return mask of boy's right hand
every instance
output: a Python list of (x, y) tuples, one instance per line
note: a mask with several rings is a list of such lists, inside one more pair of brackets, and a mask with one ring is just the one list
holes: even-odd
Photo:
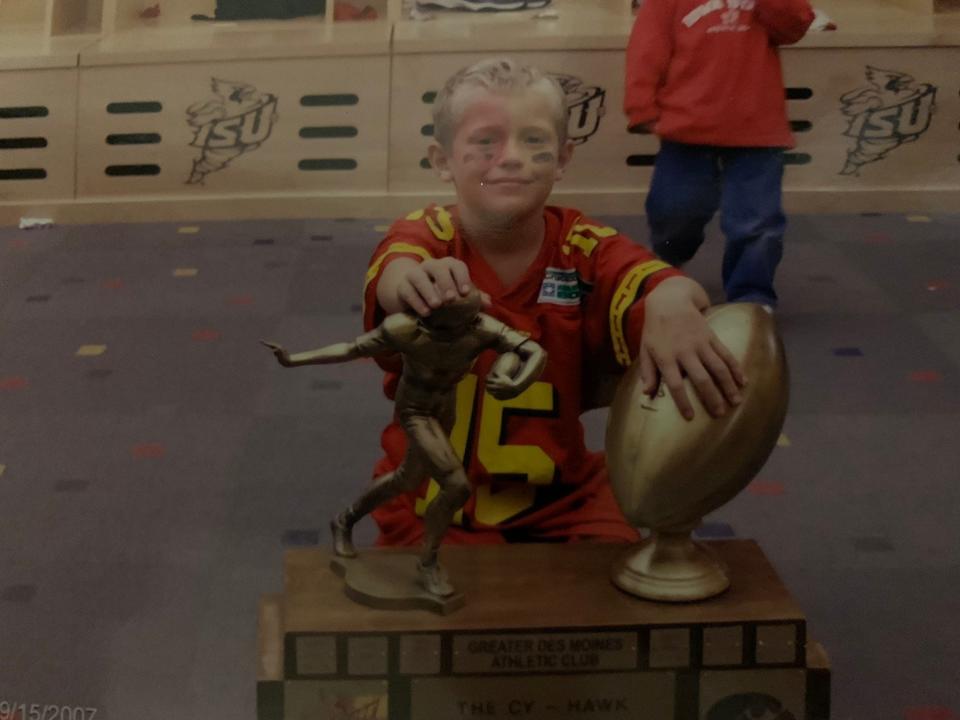
[(661, 378), (684, 418), (690, 421), (695, 413), (685, 389), (684, 376), (688, 377), (708, 412), (716, 418), (725, 415), (729, 407), (736, 407), (741, 401), (740, 388), (746, 384), (746, 378), (737, 360), (711, 330), (702, 313), (710, 303), (705, 292), (699, 284), (687, 277), (670, 277), (659, 284), (646, 298), (645, 315), (639, 358), (645, 393), (655, 393)]
[[(397, 267), (402, 261), (398, 260), (388, 266), (380, 283), (394, 281), (396, 285), (395, 296), (404, 309), (409, 308), (421, 316), (428, 316), (432, 310), (469, 293), (473, 286), (466, 264), (456, 258), (447, 257), (438, 259), (431, 258), (421, 262), (409, 261)], [(490, 306), (490, 296), (481, 292), (481, 297), (485, 308)], [(395, 277), (387, 278), (387, 273), (393, 269)], [(394, 309), (384, 306), (388, 313)]]

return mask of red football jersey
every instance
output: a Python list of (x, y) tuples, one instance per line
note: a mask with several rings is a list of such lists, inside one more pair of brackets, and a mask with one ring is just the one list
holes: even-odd
[[(638, 348), (643, 319), (643, 299), (661, 280), (680, 273), (613, 229), (589, 221), (574, 209), (551, 207), (545, 208), (546, 235), (538, 256), (517, 283), (505, 288), (482, 256), (460, 237), (453, 207), (431, 206), (394, 223), (372, 256), (365, 285), (364, 324), (368, 331), (384, 320), (384, 312), (377, 303), (376, 288), (383, 267), (398, 256), (421, 259), (453, 256), (465, 262), (475, 285), (492, 296), (493, 308), (484, 311), (535, 340), (548, 351), (548, 362), (540, 379), (513, 400), (500, 401), (485, 393), (484, 380), (497, 356), (493, 351), (484, 352), (457, 388), (457, 415), (450, 439), (476, 489), (445, 538), (446, 542), (491, 542), (588, 538), (635, 540), (637, 535), (620, 513), (608, 482), (603, 455), (587, 451), (581, 419), (586, 385), (598, 373), (629, 365)], [(380, 544), (411, 545), (423, 540), (422, 513), (439, 488), (431, 479), (418, 493), (400, 496), (373, 512), (381, 532)], [(402, 460), (406, 446), (405, 434), (395, 419), (381, 435), (386, 456), (374, 467), (376, 476), (395, 468)], [(386, 371), (385, 392), (393, 400), (400, 369), (399, 356), (378, 359)]]

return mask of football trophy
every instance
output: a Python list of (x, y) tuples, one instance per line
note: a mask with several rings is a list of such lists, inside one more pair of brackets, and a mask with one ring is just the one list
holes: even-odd
[(660, 601), (697, 601), (723, 592), (730, 584), (726, 567), (705, 544), (694, 542), (690, 535), (705, 516), (730, 500), (750, 482), (769, 457), (780, 435), (788, 405), (788, 374), (784, 352), (772, 315), (754, 303), (734, 303), (713, 307), (706, 312), (708, 324), (742, 366), (748, 381), (741, 391), (742, 402), (722, 417), (712, 417), (703, 407), (688, 380), (684, 380), (696, 413), (691, 421), (684, 419), (662, 384), (655, 398), (644, 393), (639, 364), (635, 363), (621, 380), (611, 406), (605, 440), (611, 481), (616, 498), (629, 522), (651, 530), (651, 536), (633, 548), (613, 566), (612, 580), (620, 589), (642, 598)]
[[(465, 469), (448, 439), (454, 422), (456, 386), (484, 350), (494, 350), (499, 355), (486, 379), (487, 392), (499, 400), (518, 396), (538, 378), (547, 362), (546, 352), (537, 343), (482, 312), (481, 294), (475, 289), (468, 294), (433, 310), (427, 318), (408, 313), (390, 314), (381, 325), (353, 341), (293, 355), (276, 343), (261, 341), (285, 367), (343, 362), (359, 358), (399, 353), (404, 365), (395, 396), (395, 410), (408, 441), (405, 456), (399, 467), (381, 475), (348, 506), (331, 520), (334, 555), (331, 567), (345, 579), (348, 594), (357, 601), (379, 608), (428, 608), (450, 613), (464, 603), (438, 559), (440, 544), (454, 516), (471, 494)], [(352, 542), (352, 529), (360, 519), (402, 492), (412, 492), (430, 477), (440, 485), (440, 491), (427, 507), (423, 548), (419, 559), (400, 554), (376, 553), (360, 557)]]
[[(627, 373), (612, 408), (607, 443), (612, 484), (628, 518), (654, 530), (652, 537), (626, 553), (623, 545), (599, 542), (448, 545), (443, 555), (457, 586), (454, 596), (430, 592), (416, 568), (418, 557), (400, 548), (376, 548), (352, 559), (336, 554), (348, 550), (350, 516), (335, 532), (334, 558), (323, 548), (292, 548), (284, 552), (283, 593), (262, 596), (258, 620), (257, 720), (328, 718), (479, 720), (483, 718), (643, 720), (829, 720), (830, 660), (811, 636), (804, 616), (755, 541), (736, 538), (698, 546), (689, 535), (702, 517), (735, 495), (751, 478), (775, 445), (786, 408), (786, 367), (771, 317), (756, 305), (726, 305), (708, 312), (709, 325), (742, 365), (747, 378), (740, 405), (723, 417), (711, 418), (691, 393), (696, 413), (692, 421), (683, 420), (669, 396), (647, 397), (636, 366)], [(532, 363), (525, 344), (504, 350), (491, 369), (505, 387)], [(729, 591), (705, 603), (645, 602), (635, 596), (661, 601), (696, 600), (724, 590), (730, 574), (735, 580)], [(345, 569), (344, 584), (330, 581), (331, 561)], [(434, 612), (408, 612), (415, 606)]]

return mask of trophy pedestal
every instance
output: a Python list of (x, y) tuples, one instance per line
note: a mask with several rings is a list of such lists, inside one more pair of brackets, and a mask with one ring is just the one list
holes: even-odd
[(424, 590), (418, 580), (418, 569), (419, 557), (415, 554), (392, 552), (383, 552), (379, 550), (361, 550), (357, 558), (332, 557), (330, 564), (330, 569), (344, 580), (344, 592), (354, 601), (372, 608), (392, 610), (410, 610), (423, 609), (448, 614), (463, 607), (465, 598), (460, 591), (448, 596), (439, 597)]
[(704, 600), (725, 591), (730, 585), (728, 570), (707, 544), (692, 540), (689, 531), (673, 533), (655, 531), (652, 535), (623, 554), (613, 567), (611, 579), (617, 587), (640, 598), (666, 602), (687, 602)]
[[(808, 639), (805, 618), (755, 542), (731, 539), (708, 544), (729, 570), (733, 585), (722, 595), (697, 603), (664, 604), (638, 599), (615, 588), (609, 570), (626, 549), (621, 545), (593, 544), (444, 547), (440, 554), (452, 582), (465, 596), (465, 607), (448, 615), (422, 610), (372, 609), (347, 598), (342, 580), (330, 568), (330, 552), (315, 549), (289, 550), (284, 555), (284, 593), (260, 599), (257, 720), (465, 720), (469, 718), (643, 720), (732, 720), (746, 716), (783, 720), (828, 720), (831, 668), (822, 647)], [(409, 554), (411, 550), (381, 549), (372, 552)]]

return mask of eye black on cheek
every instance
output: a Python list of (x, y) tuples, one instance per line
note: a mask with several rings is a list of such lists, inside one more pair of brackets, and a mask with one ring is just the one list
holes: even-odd
[(533, 162), (542, 163), (547, 163), (555, 161), (556, 157), (553, 152), (546, 151), (535, 154), (532, 158)]

